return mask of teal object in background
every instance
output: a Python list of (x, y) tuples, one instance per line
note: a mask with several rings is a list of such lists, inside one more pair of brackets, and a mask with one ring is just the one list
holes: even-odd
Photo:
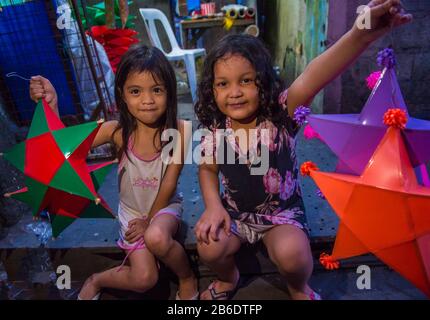
[(0, 7), (4, 7), (8, 6), (19, 5), (29, 1), (30, 0), (0, 0)]

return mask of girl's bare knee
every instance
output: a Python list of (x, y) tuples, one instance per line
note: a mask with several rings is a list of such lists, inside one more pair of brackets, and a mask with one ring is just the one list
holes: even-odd
[(311, 254), (307, 248), (296, 247), (296, 248), (289, 247), (285, 248), (286, 249), (279, 249), (276, 255), (277, 256), (272, 259), (278, 267), (280, 269), (281, 273), (292, 274), (312, 269), (312, 258)]
[(171, 235), (162, 230), (157, 226), (150, 226), (146, 231), (144, 236), (145, 244), (150, 251), (155, 255), (159, 257), (165, 256), (168, 252), (172, 244), (173, 240)]

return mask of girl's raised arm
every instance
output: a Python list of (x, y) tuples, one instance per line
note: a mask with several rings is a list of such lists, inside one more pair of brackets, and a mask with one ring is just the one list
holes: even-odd
[[(44, 98), (54, 112), (59, 116), (58, 103), (58, 99), (57, 94), (55, 89), (49, 80), (39, 75), (31, 77), (30, 84), (30, 98), (37, 103), (40, 99)], [(102, 124), (93, 142), (92, 147), (96, 147), (103, 144), (107, 143), (112, 142), (112, 135), (118, 124), (118, 121), (108, 121)], [(120, 146), (120, 134), (115, 134), (114, 141), (117, 146)]]
[(370, 29), (361, 29), (355, 24), (341, 39), (310, 63), (303, 72), (293, 83), (288, 90), (288, 100), (287, 102), (289, 115), (292, 117), (296, 108), (301, 105), (310, 105), (314, 97), (322, 88), (339, 75), (374, 41), (388, 32), (393, 28), (410, 22), (413, 17), (409, 14), (405, 14), (399, 0), (373, 0), (368, 4), (370, 21)]

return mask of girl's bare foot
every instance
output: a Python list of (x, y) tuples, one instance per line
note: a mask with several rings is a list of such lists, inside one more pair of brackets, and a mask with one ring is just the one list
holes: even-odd
[(307, 285), (306, 286), (304, 292), (291, 289), (289, 289), (290, 295), (293, 301), (294, 300), (319, 300), (321, 299), (319, 295), (315, 292)]
[(99, 294), (100, 288), (97, 284), (96, 278), (96, 274), (95, 274), (91, 276), (85, 281), (85, 282), (78, 296), (79, 301), (80, 300), (92, 300), (95, 296)]
[(179, 279), (179, 287), (178, 294), (180, 299), (183, 300), (190, 300), (195, 297), (198, 296), (198, 283), (197, 279), (193, 274), (191, 277), (183, 279)]

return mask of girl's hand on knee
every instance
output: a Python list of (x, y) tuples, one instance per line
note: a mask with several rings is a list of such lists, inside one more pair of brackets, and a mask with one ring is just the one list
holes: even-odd
[(376, 40), (388, 32), (393, 28), (406, 24), (412, 21), (412, 15), (405, 12), (400, 0), (373, 0), (368, 3), (367, 7), (359, 17), (354, 25), (353, 30), (356, 35), (366, 42), (370, 43)]
[(196, 225), (195, 230), (195, 234), (198, 242), (203, 242), (209, 245), (209, 238), (215, 241), (219, 241), (219, 230), (222, 226), (227, 236), (230, 236), (231, 219), (227, 211), (222, 207), (211, 208), (207, 208), (202, 215)]
[(128, 226), (128, 230), (125, 234), (125, 240), (130, 243), (134, 243), (138, 241), (140, 239), (144, 237), (144, 234), (149, 224), (149, 219), (134, 219), (129, 222)]

